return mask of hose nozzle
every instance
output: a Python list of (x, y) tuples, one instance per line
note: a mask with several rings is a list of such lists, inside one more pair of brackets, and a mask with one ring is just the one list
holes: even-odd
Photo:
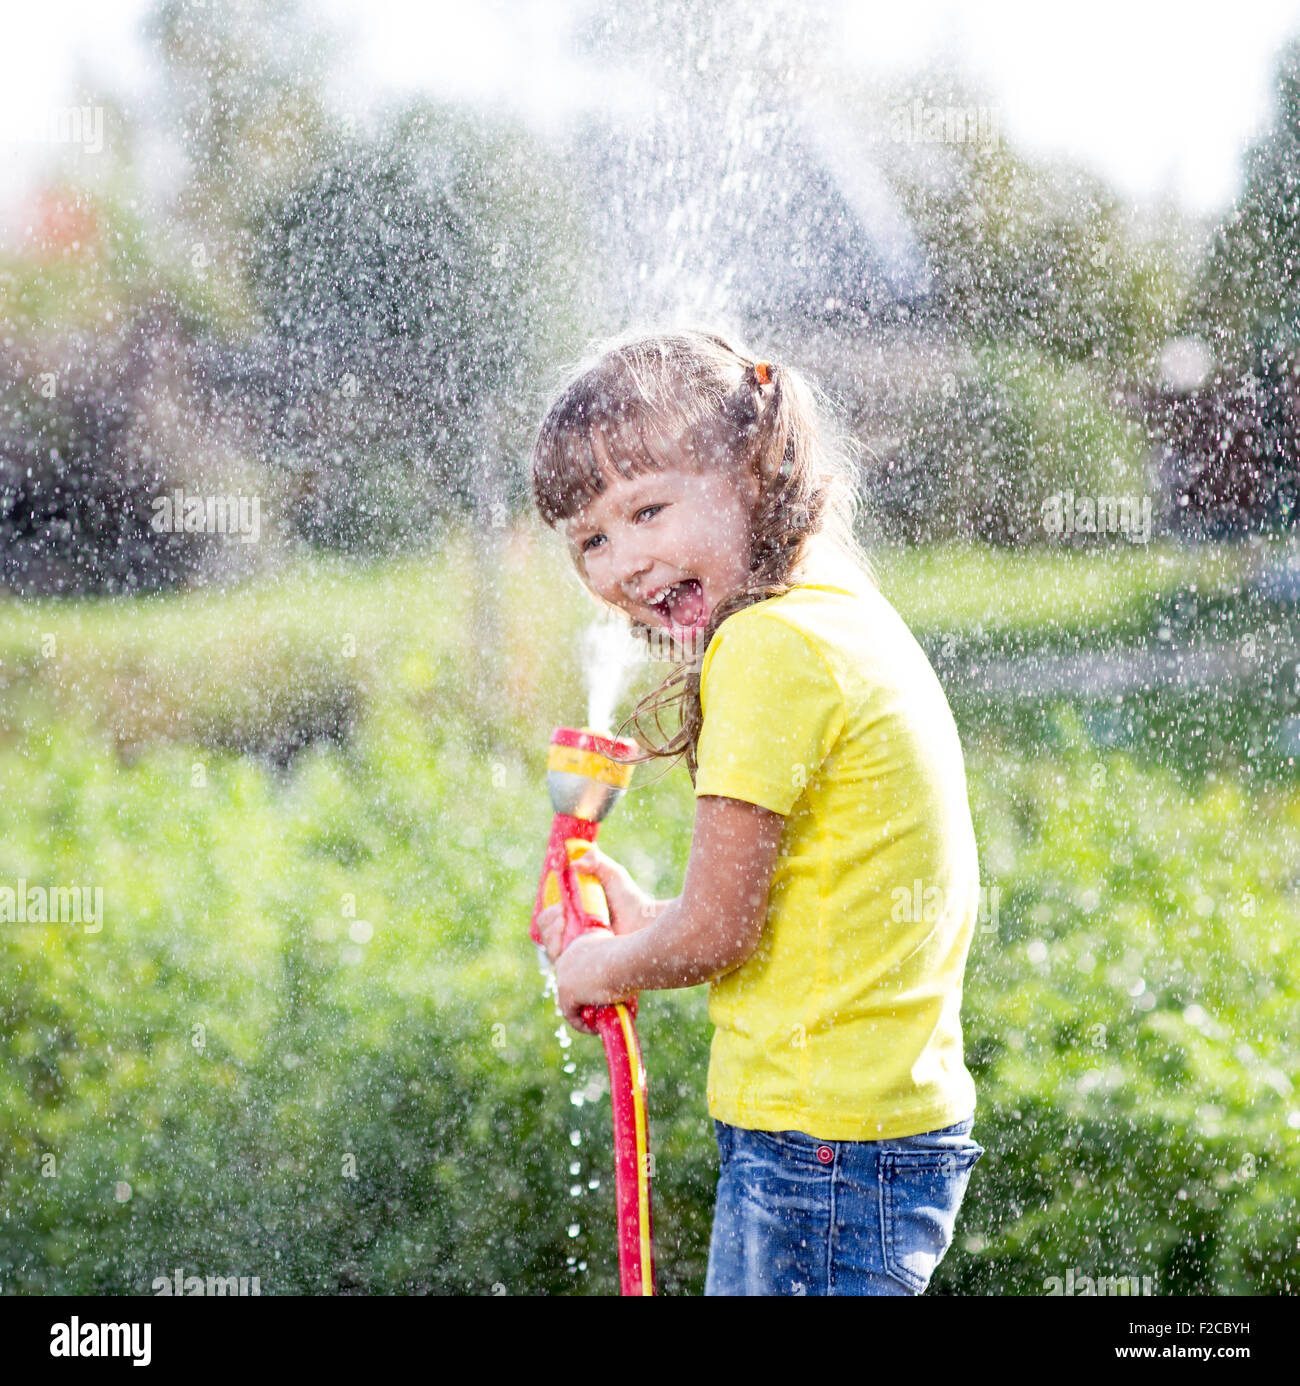
[(602, 736), (588, 730), (560, 727), (553, 733), (548, 751), (547, 782), (554, 811), (592, 822), (600, 822), (617, 802), (630, 781), (633, 769), (631, 759), (639, 749), (634, 742)]

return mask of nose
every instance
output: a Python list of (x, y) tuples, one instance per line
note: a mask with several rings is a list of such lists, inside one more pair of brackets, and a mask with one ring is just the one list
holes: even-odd
[(616, 582), (626, 595), (635, 597), (641, 577), (652, 567), (653, 561), (636, 540), (628, 536), (617, 542), (613, 557), (613, 574)]

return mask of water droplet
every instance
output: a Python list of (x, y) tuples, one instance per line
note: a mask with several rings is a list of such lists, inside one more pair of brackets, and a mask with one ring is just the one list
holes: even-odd
[(581, 1133), (577, 1129), (570, 1132), (569, 1138), (571, 1145), (575, 1147), (579, 1146), (581, 1142)]
[(576, 1238), (580, 1232), (580, 1225), (577, 1223), (571, 1223), (568, 1228), (568, 1236), (571, 1238)]

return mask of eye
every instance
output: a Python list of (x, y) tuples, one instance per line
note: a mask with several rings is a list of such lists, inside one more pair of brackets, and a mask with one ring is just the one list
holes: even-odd
[(604, 536), (599, 534), (590, 536), (580, 544), (580, 552), (585, 553), (591, 551), (593, 545), (602, 540)]
[(653, 515), (665, 507), (662, 503), (659, 503), (644, 507), (638, 511), (635, 518), (639, 520)]

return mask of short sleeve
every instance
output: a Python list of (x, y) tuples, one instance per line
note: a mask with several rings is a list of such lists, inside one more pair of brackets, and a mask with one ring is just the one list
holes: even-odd
[(724, 623), (711, 643), (702, 666), (700, 692), (703, 721), (697, 749), (695, 794), (733, 797), (787, 815), (824, 760), (844, 724), (843, 696), (828, 666), (812, 640), (781, 618), (755, 610), (739, 612)]

